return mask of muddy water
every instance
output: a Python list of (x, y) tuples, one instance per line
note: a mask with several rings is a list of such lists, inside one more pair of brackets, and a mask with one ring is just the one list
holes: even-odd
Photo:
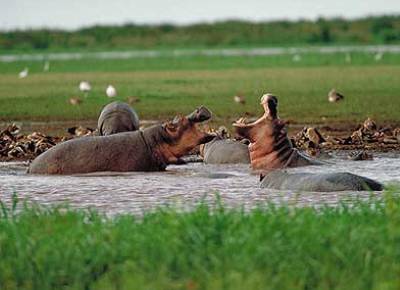
[[(350, 202), (356, 198), (367, 199), (371, 193), (367, 192), (350, 193), (338, 192), (328, 193), (292, 192), (264, 189), (258, 188), (258, 176), (252, 175), (247, 165), (206, 165), (199, 162), (181, 166), (170, 166), (166, 172), (143, 173), (106, 173), (70, 176), (38, 176), (25, 174), (27, 165), (22, 163), (0, 163), (0, 199), (9, 203), (13, 192), (18, 193), (19, 199), (36, 202), (43, 205), (49, 205), (67, 203), (76, 208), (95, 208), (109, 215), (121, 213), (129, 213), (140, 214), (144, 211), (154, 209), (160, 206), (171, 205), (184, 209), (189, 209), (202, 200), (211, 203), (215, 203), (215, 192), (219, 193), (224, 204), (230, 207), (242, 206), (247, 209), (266, 202), (295, 204), (299, 206), (311, 205), (318, 206), (323, 204), (334, 205), (341, 201)], [(386, 184), (396, 183), (400, 185), (400, 153), (385, 153), (375, 154), (375, 159), (371, 161), (350, 161), (346, 159), (346, 153), (336, 153), (334, 157), (328, 160), (329, 164), (321, 166), (313, 166), (293, 169), (289, 171), (298, 172), (324, 172), (347, 171), (376, 179)]]

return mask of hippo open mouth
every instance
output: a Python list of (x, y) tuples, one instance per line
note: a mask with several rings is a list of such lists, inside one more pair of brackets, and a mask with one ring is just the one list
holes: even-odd
[(267, 170), (288, 167), (308, 165), (314, 162), (304, 156), (294, 149), (287, 135), (286, 125), (284, 121), (279, 119), (277, 107), (278, 103), (277, 97), (271, 94), (266, 94), (261, 97), (260, 103), (264, 110), (264, 114), (257, 120), (251, 123), (247, 123), (245, 119), (241, 118), (233, 124), (238, 135), (250, 141), (249, 149), (252, 168), (258, 170)]
[(241, 118), (236, 121), (233, 125), (234, 127), (239, 128), (248, 127), (252, 127), (258, 124), (266, 119), (273, 120), (278, 118), (277, 111), (278, 100), (277, 97), (269, 93), (265, 94), (261, 98), (260, 104), (262, 105), (264, 109), (264, 113), (262, 117), (253, 122), (248, 122), (246, 118)]

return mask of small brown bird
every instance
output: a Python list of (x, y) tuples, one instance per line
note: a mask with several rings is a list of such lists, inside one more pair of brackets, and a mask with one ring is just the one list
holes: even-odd
[(78, 105), (82, 103), (82, 100), (78, 97), (71, 97), (69, 100), (69, 102), (70, 104), (76, 106), (74, 105)]
[(333, 89), (329, 92), (328, 97), (329, 102), (333, 102), (331, 103), (337, 102), (344, 99), (344, 95), (343, 95), (339, 93), (334, 89)]
[(233, 98), (235, 102), (243, 105), (245, 104), (245, 97), (241, 95), (235, 95), (237, 96), (233, 96), (235, 97)]

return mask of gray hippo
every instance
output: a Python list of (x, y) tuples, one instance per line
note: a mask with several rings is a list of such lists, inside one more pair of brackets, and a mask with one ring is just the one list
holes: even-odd
[(214, 136), (199, 130), (196, 124), (211, 118), (211, 113), (206, 107), (200, 107), (188, 116), (177, 117), (172, 121), (146, 128), (142, 131), (126, 132), (105, 136), (94, 136), (74, 139), (58, 144), (36, 158), (29, 166), (28, 173), (35, 174), (72, 174), (105, 171), (159, 171), (164, 170), (168, 164), (178, 164), (183, 163), (182, 156), (186, 154), (196, 146), (211, 141)]
[(346, 172), (328, 173), (320, 173), (316, 174), (310, 173), (289, 173), (284, 170), (275, 170), (261, 176), (261, 187), (266, 188), (271, 188), (285, 190), (307, 191), (322, 192), (342, 191), (349, 190), (353, 191), (372, 190), (379, 191), (383, 190), (383, 185), (371, 179)]
[(245, 143), (231, 139), (227, 139), (217, 136), (210, 142), (204, 145), (203, 152), (203, 157), (204, 163), (211, 164), (240, 164), (238, 163), (249, 164), (250, 162), (250, 157), (248, 147)]
[(98, 119), (98, 130), (100, 135), (103, 136), (114, 134), (122, 132), (135, 131), (139, 129), (139, 120), (138, 116), (134, 110), (126, 103), (118, 101), (116, 101), (106, 105), (102, 110)]
[(278, 102), (277, 97), (270, 94), (266, 94), (260, 100), (265, 112), (262, 117), (252, 123), (248, 124), (242, 119), (233, 124), (236, 130), (239, 135), (250, 140), (249, 149), (252, 169), (261, 172), (261, 187), (263, 187), (286, 190), (313, 191), (335, 191), (350, 190), (354, 191), (359, 190), (383, 190), (382, 184), (368, 178), (344, 172), (320, 174), (308, 173), (290, 173), (279, 169), (290, 167), (321, 164), (294, 149), (287, 135), (286, 127), (284, 122), (278, 118), (277, 106)]

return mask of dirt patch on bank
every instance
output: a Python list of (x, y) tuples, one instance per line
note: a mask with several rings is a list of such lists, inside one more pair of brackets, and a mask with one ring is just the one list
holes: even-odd
[[(294, 146), (301, 150), (305, 151), (309, 154), (316, 157), (325, 151), (345, 150), (354, 151), (374, 151), (379, 152), (400, 151), (400, 128), (399, 124), (376, 124), (372, 119), (368, 119), (360, 124), (342, 122), (334, 124), (319, 124), (315, 125), (299, 124), (288, 124), (288, 134), (291, 139)], [(95, 130), (97, 124), (92, 121), (71, 121), (67, 122), (21, 122), (14, 124), (0, 124), (0, 161), (27, 161), (32, 160), (40, 154), (59, 143), (67, 140), (98, 134)], [(141, 124), (142, 128), (158, 123), (159, 121), (151, 120), (143, 121), (142, 119)], [(233, 136), (232, 130), (227, 128), (227, 136)], [(211, 123), (207, 126), (211, 128), (217, 128), (217, 125)], [(356, 155), (363, 159), (363, 155)]]

